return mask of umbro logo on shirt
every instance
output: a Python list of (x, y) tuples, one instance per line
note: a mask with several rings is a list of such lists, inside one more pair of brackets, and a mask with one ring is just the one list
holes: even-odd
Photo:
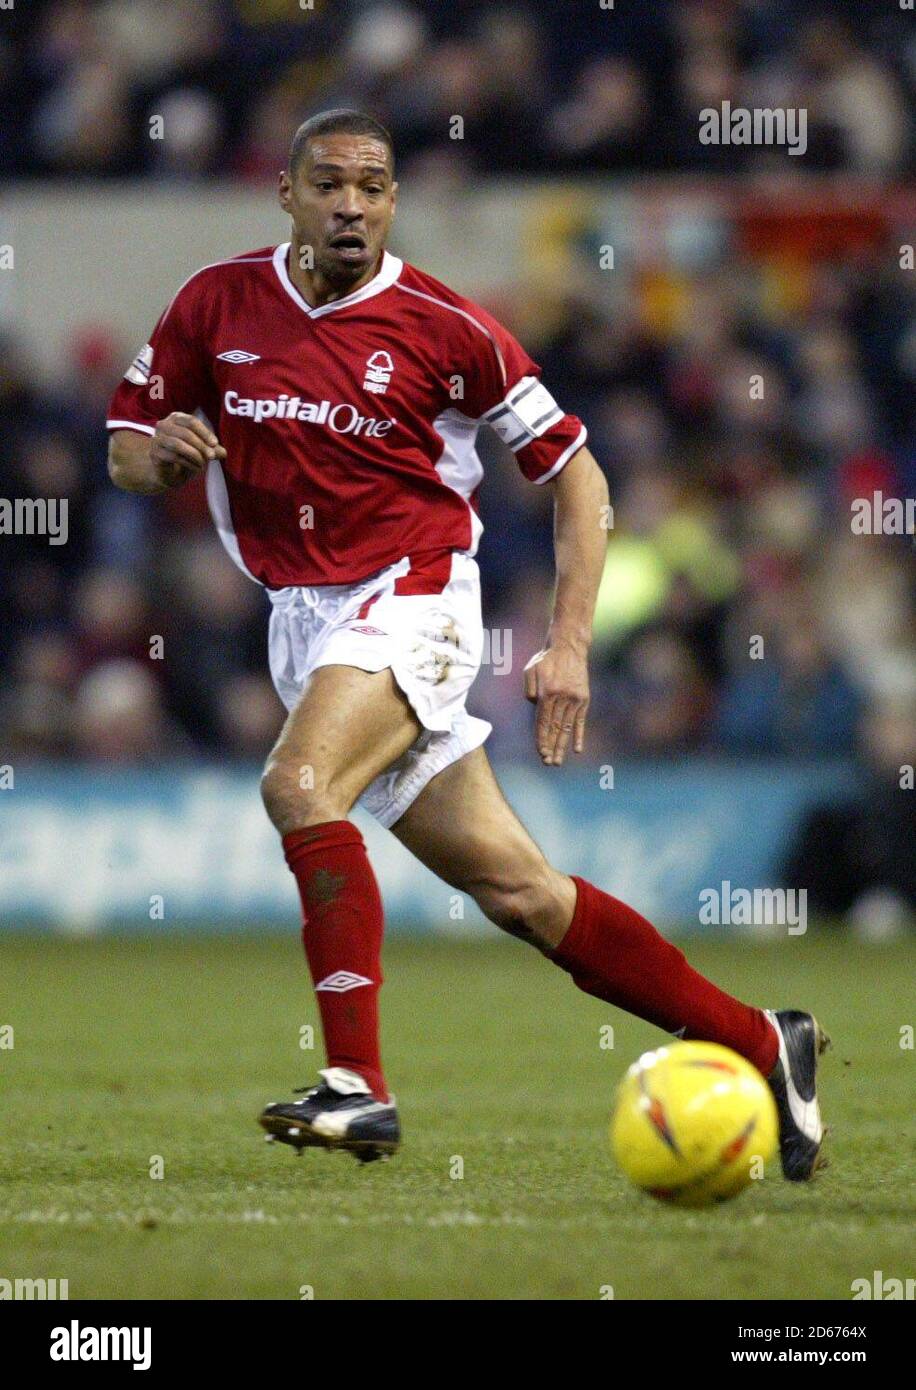
[(237, 349), (218, 354), (217, 360), (225, 361), (235, 365), (243, 364), (260, 360), (260, 356), (249, 353), (243, 350)]

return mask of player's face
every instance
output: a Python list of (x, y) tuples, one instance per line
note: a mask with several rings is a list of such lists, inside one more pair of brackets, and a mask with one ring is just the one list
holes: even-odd
[(373, 137), (338, 133), (311, 139), (294, 175), (281, 174), (279, 203), (292, 218), (296, 245), (313, 248), (314, 268), (332, 282), (355, 282), (375, 265), (384, 246), (394, 214), (397, 185), (393, 179), (389, 152), (386, 145)]

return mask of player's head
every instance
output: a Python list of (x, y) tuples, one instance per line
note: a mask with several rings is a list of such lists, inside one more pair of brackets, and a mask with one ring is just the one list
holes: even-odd
[(313, 260), (306, 265), (321, 272), (329, 282), (343, 285), (361, 279), (376, 263), (384, 247), (395, 211), (397, 185), (394, 179), (394, 157), (391, 136), (381, 124), (369, 116), (355, 110), (341, 109), (321, 113), (304, 122), (295, 133), (290, 150), (288, 169), (280, 175), (279, 202), (293, 221), (294, 251), (303, 256), (310, 247)]

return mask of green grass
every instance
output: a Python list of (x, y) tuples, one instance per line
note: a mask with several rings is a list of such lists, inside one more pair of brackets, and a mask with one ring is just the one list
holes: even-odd
[[(904, 994), (915, 960), (910, 945), (868, 948), (812, 935), (776, 945), (708, 943), (688, 949), (693, 961), (722, 985), (758, 1002), (812, 1006), (835, 1038), (822, 1078), (832, 1166), (813, 1185), (795, 1187), (772, 1175), (729, 1204), (701, 1213), (668, 1209), (631, 1190), (615, 1169), (606, 1146), (606, 1118), (614, 1085), (628, 1063), (661, 1034), (579, 993), (563, 974), (518, 943), (391, 943), (386, 952), (384, 1001), (387, 1070), (401, 1105), (405, 1145), (392, 1163), (361, 1166), (346, 1154), (306, 1153), (265, 1145), (253, 1120), (262, 1104), (311, 1079), (320, 1055), (299, 1050), (299, 1026), (318, 1021), (294, 933), (288, 939), (34, 940), (11, 937), (0, 945), (0, 1024), (14, 1024), (15, 1047), (0, 1051), (0, 1277), (67, 1277), (71, 1298), (295, 1298), (310, 1284), (317, 1299), (593, 1299), (610, 1283), (617, 1298), (848, 1298), (855, 1277), (912, 1275), (913, 1151), (911, 1119), (914, 1054), (899, 1047), (900, 1028), (913, 1021)], [(599, 1048), (599, 1028), (610, 1022), (616, 1031), (613, 1051)], [(148, 1176), (153, 1154), (164, 1159), (164, 1179)], [(464, 1179), (449, 1177), (454, 1155), (464, 1158)]]

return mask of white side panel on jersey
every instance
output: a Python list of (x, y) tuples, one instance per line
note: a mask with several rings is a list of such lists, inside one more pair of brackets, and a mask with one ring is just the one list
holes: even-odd
[[(449, 409), (440, 414), (433, 422), (433, 427), (443, 440), (443, 452), (435, 466), (442, 480), (467, 501), (483, 478), (483, 468), (475, 449), (478, 423), (454, 409)], [(475, 555), (483, 527), (475, 509), (469, 504), (472, 528), (472, 538), (468, 553)]]
[(504, 400), (483, 415), (482, 421), (490, 425), (509, 448), (515, 452), (539, 437), (564, 418), (564, 413), (551, 395), (538, 379), (532, 376), (525, 376), (510, 391)]
[(223, 471), (220, 462), (214, 459), (209, 462), (206, 479), (206, 491), (209, 508), (220, 539), (229, 556), (240, 570), (255, 583), (260, 583), (246, 566), (242, 557), (232, 522), (227, 488)]

